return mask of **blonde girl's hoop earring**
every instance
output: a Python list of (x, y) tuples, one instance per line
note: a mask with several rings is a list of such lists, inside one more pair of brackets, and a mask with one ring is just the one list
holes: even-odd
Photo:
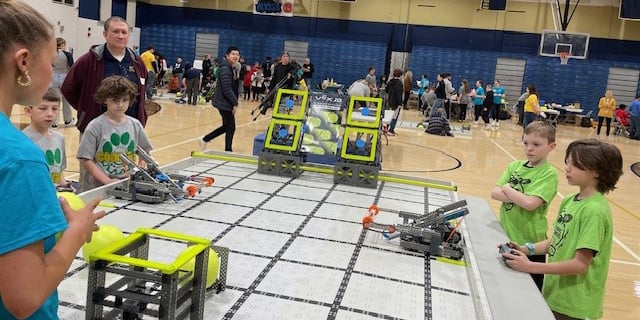
[[(17, 82), (20, 86), (27, 87), (31, 85), (32, 81), (31, 77), (29, 75), (27, 70), (25, 70), (23, 75), (22, 74), (17, 78)], [(24, 83), (22, 78), (23, 76), (24, 74), (24, 76), (26, 80)]]

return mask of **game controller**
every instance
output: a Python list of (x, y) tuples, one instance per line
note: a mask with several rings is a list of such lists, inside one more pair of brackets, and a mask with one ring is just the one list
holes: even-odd
[(507, 243), (500, 245), (499, 250), (499, 254), (506, 253), (516, 254), (514, 249)]
[[(499, 246), (499, 252), (502, 256), (502, 253), (508, 253), (516, 255), (517, 254), (516, 252), (517, 250), (512, 247), (509, 243), (506, 243)], [(510, 260), (510, 259), (503, 256), (503, 259), (506, 264), (507, 259), (508, 260)]]

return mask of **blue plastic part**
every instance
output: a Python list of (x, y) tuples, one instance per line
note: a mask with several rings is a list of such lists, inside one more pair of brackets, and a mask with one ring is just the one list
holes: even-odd
[(278, 134), (280, 138), (284, 138), (288, 135), (288, 131), (286, 129), (282, 128), (278, 131)]
[(292, 109), (294, 107), (294, 103), (293, 99), (290, 99), (290, 98), (285, 101), (285, 106), (290, 109)]

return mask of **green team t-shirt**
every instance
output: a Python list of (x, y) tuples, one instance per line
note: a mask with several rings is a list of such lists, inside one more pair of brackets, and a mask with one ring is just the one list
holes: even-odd
[(548, 262), (552, 263), (570, 260), (574, 258), (577, 249), (590, 249), (594, 251), (594, 257), (586, 272), (578, 275), (545, 275), (542, 293), (550, 308), (555, 311), (571, 317), (583, 319), (597, 319), (602, 317), (605, 286), (607, 277), (612, 244), (612, 221), (610, 208), (607, 200), (602, 193), (597, 193), (576, 202), (575, 194), (564, 199), (561, 204), (558, 217), (555, 222), (551, 245), (548, 251)]
[(501, 187), (508, 182), (512, 188), (529, 196), (535, 196), (541, 198), (544, 202), (542, 205), (532, 211), (526, 210), (512, 203), (502, 203), (500, 210), (500, 222), (510, 240), (520, 244), (531, 242), (533, 243), (541, 241), (547, 238), (547, 220), (546, 216), (549, 204), (557, 192), (558, 180), (555, 168), (547, 162), (535, 167), (527, 167), (528, 161), (524, 160), (519, 160), (511, 163), (497, 182), (496, 185)]

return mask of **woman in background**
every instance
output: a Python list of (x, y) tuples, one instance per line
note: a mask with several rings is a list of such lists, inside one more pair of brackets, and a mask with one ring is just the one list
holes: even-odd
[[(62, 38), (56, 38), (57, 48), (57, 54), (53, 63), (53, 77), (52, 86), (58, 90), (59, 90), (63, 83), (71, 66), (72, 66), (74, 62), (72, 54), (66, 50), (66, 40)], [(74, 118), (73, 117), (72, 108), (68, 101), (61, 94), (62, 110), (64, 125), (67, 126), (73, 125)], [(54, 119), (53, 127), (57, 127), (58, 119)]]
[(400, 114), (401, 109), (403, 108), (402, 103), (403, 85), (400, 79), (402, 75), (402, 71), (399, 69), (395, 69), (393, 72), (393, 77), (387, 84), (386, 89), (385, 89), (388, 95), (388, 105), (390, 109), (395, 109), (394, 114), (390, 123), (389, 128), (387, 134), (394, 136), (395, 134), (395, 127)]
[(404, 80), (403, 84), (404, 89), (404, 93), (403, 108), (408, 111), (408, 101), (410, 97), (412, 86), (413, 88), (413, 81), (412, 72), (409, 70), (407, 70), (404, 75)]
[(613, 97), (612, 90), (607, 90), (604, 97), (601, 98), (598, 105), (599, 110), (598, 112), (598, 116), (597, 135), (600, 135), (602, 125), (604, 120), (606, 122), (606, 136), (609, 136), (611, 123), (616, 105), (616, 101)]

